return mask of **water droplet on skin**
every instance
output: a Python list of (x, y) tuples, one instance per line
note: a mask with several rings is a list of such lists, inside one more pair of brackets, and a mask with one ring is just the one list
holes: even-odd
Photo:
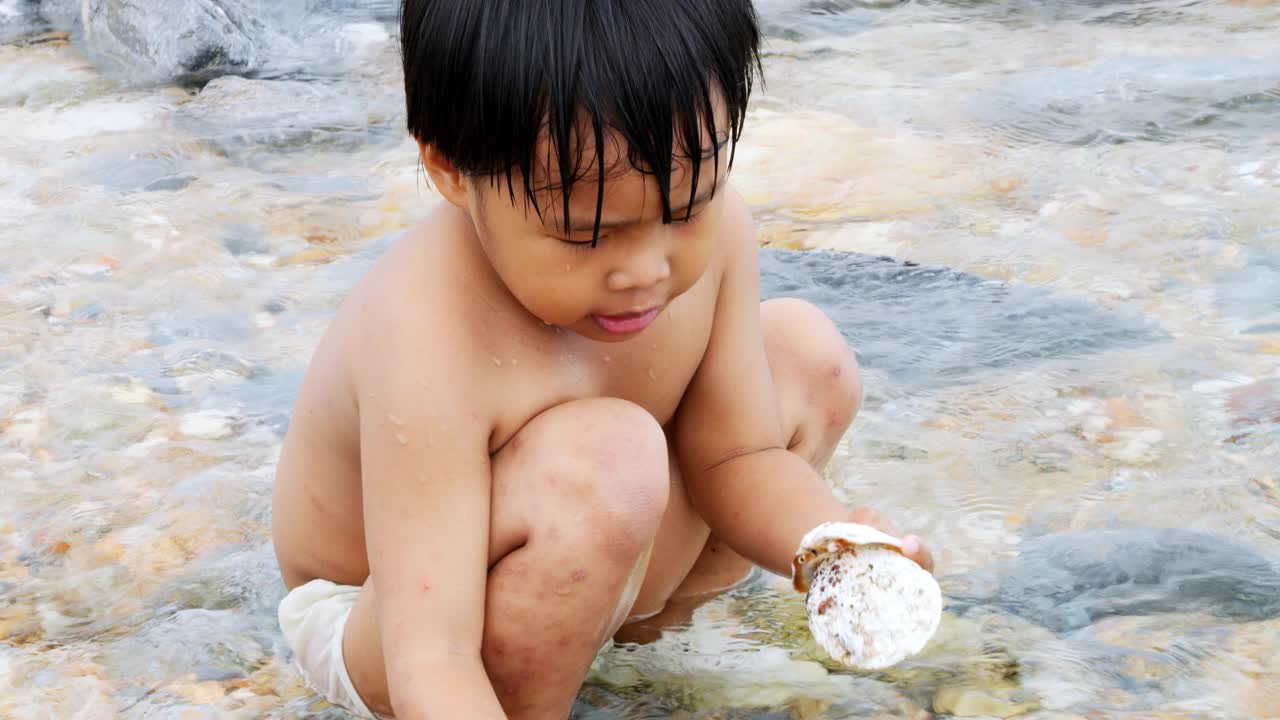
[(417, 478), (418, 483), (421, 485), (425, 485), (427, 481), (427, 477), (425, 473), (420, 473)]
[(657, 378), (656, 371), (655, 373), (654, 369), (650, 368), (647, 372), (648, 375), (651, 380), (656, 380)]
[(651, 344), (651, 349), (656, 351), (658, 349), (658, 345), (655, 343), (653, 344)]
[(397, 427), (404, 427), (404, 421), (395, 415), (388, 412), (387, 416), (387, 420)]
[(606, 365), (607, 364), (611, 363), (611, 357), (607, 355), (603, 357), (603, 361)]
[(516, 358), (511, 358), (509, 362), (510, 362), (510, 364), (514, 366), (518, 366), (520, 361)]
[(568, 264), (567, 263), (564, 267), (564, 272), (568, 272), (572, 270), (572, 265)]
[(502, 366), (503, 362), (502, 361), (499, 357), (493, 355), (492, 360), (495, 366)]
[(397, 432), (395, 436), (400, 445), (404, 446), (408, 444), (409, 440), (408, 436), (402, 432)]

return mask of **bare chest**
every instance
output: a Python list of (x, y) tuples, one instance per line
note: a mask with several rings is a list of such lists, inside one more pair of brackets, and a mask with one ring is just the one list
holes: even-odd
[(708, 347), (714, 313), (714, 294), (698, 287), (671, 303), (657, 320), (638, 337), (621, 343), (549, 343), (533, 350), (511, 346), (493, 356), (493, 389), (499, 402), (490, 446), (492, 451), (500, 448), (531, 419), (551, 407), (574, 400), (603, 397), (621, 398), (645, 408), (663, 426), (672, 419)]

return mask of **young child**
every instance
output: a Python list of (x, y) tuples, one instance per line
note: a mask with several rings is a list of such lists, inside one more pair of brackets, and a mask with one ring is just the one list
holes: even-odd
[[(727, 180), (758, 62), (758, 26), (750, 0), (550, 0), (525, 3), (488, 0), (404, 0), (402, 35), (409, 129), (419, 143), (422, 164), (445, 202), (389, 249), (345, 301), (310, 364), (280, 461), (273, 507), (275, 548), (289, 594), (279, 607), (282, 630), (309, 684), (360, 717), (564, 719), (596, 652), (628, 621), (649, 618), (736, 583), (754, 564), (787, 577), (804, 532), (827, 520), (882, 523), (873, 511), (842, 508), (818, 474), (857, 411), (862, 392), (856, 360), (831, 322), (815, 307), (795, 300), (760, 303), (757, 246), (748, 209)], [(907, 537), (906, 553), (927, 568), (931, 561), (921, 541)]]

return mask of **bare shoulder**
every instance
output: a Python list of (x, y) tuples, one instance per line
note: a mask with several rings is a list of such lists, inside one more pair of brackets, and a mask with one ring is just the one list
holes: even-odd
[(739, 191), (729, 183), (725, 183), (723, 214), (721, 221), (721, 251), (718, 256), (721, 261), (721, 284), (729, 277), (742, 273), (754, 274), (759, 272), (759, 245), (755, 237), (755, 221), (751, 216), (751, 211)]
[(450, 213), (437, 211), (406, 232), (391, 245), (358, 283), (341, 312), (358, 318), (360, 327), (367, 334), (377, 335), (393, 330), (399, 333), (412, 333), (415, 328), (426, 326), (434, 330), (457, 314), (446, 304), (455, 302), (458, 294), (454, 291), (459, 279), (461, 260), (453, 250), (458, 244), (458, 235), (464, 231)]
[(758, 285), (759, 263), (759, 248), (754, 221), (749, 208), (740, 193), (731, 185), (726, 185), (726, 195), (722, 221), (720, 262), (720, 302), (724, 303), (726, 292), (743, 281), (750, 285)]
[(730, 184), (726, 184), (726, 193), (723, 223), (723, 230), (726, 238), (734, 242), (738, 246), (749, 244), (754, 248), (755, 238), (754, 222), (749, 208), (744, 199), (737, 189)]
[(384, 402), (392, 395), (406, 402), (426, 395), (445, 380), (463, 392), (475, 357), (474, 310), (462, 300), (470, 296), (462, 287), (468, 280), (454, 249), (460, 244), (454, 235), (465, 231), (446, 212), (436, 212), (394, 242), (347, 295), (315, 353), (295, 413), (302, 421), (298, 428), (344, 448), (358, 458), (362, 409), (376, 392)]
[(347, 362), (358, 393), (361, 380), (371, 373), (384, 373), (390, 364), (411, 363), (424, 373), (458, 361), (468, 360), (473, 334), (470, 322), (474, 310), (462, 300), (470, 295), (462, 288), (468, 274), (454, 249), (459, 245), (459, 234), (465, 231), (448, 212), (436, 212), (395, 241), (354, 289), (338, 315)]

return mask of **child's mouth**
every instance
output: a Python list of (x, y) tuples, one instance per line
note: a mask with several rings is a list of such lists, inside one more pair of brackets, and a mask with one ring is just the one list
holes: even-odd
[(600, 328), (612, 334), (623, 335), (636, 333), (646, 328), (657, 316), (662, 311), (660, 307), (637, 313), (627, 313), (615, 315), (604, 315), (592, 314), (592, 318)]

